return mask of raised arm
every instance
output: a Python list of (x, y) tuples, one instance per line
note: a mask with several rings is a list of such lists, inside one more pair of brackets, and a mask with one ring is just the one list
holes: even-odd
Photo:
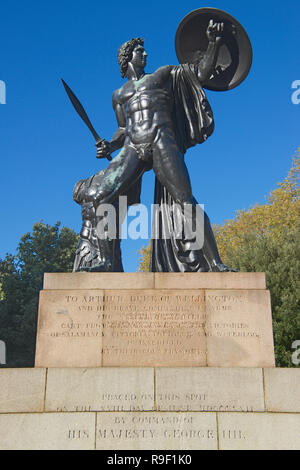
[(199, 61), (198, 66), (198, 75), (200, 82), (204, 82), (211, 76), (215, 69), (218, 56), (219, 49), (223, 39), (224, 23), (216, 23), (212, 20), (210, 20), (207, 30), (206, 34), (209, 42), (208, 47), (206, 51)]
[(104, 140), (97, 145), (97, 158), (105, 158), (113, 152), (123, 147), (125, 139), (125, 132), (126, 122), (123, 110), (121, 105), (118, 101), (117, 97), (119, 92), (117, 90), (113, 95), (113, 106), (116, 116), (118, 124), (118, 128), (116, 132), (113, 136), (110, 142), (105, 140)]

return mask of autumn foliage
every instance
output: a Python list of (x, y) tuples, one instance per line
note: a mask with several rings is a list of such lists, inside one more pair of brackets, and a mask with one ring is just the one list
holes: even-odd
[(226, 262), (227, 258), (240, 249), (244, 243), (245, 237), (251, 238), (255, 242), (256, 237), (264, 236), (268, 236), (270, 240), (276, 241), (281, 239), (284, 230), (289, 229), (293, 230), (299, 223), (300, 207), (300, 187), (299, 183), (300, 175), (300, 148), (297, 154), (293, 161), (293, 165), (287, 177), (283, 182), (279, 183), (277, 188), (272, 191), (265, 204), (261, 205), (256, 204), (251, 208), (247, 210), (239, 210), (236, 215), (235, 219), (226, 221), (223, 225), (215, 225), (214, 229), (219, 249), (222, 258)]

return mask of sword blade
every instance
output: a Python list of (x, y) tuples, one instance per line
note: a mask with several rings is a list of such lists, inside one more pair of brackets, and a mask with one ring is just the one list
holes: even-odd
[(91, 123), (82, 105), (76, 96), (67, 84), (62, 78), (61, 80), (62, 82), (66, 92), (73, 106), (78, 114), (85, 123), (90, 130), (96, 141), (96, 143), (97, 143), (104, 139), (101, 139)]

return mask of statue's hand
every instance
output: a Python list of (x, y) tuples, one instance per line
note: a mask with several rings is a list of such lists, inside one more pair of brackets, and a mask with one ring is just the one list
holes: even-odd
[(106, 158), (111, 161), (112, 159), (110, 155), (111, 150), (109, 142), (103, 139), (103, 140), (100, 141), (96, 143), (97, 151), (96, 158), (100, 159), (102, 158)]
[(210, 42), (219, 42), (223, 39), (224, 27), (224, 23), (214, 23), (213, 19), (211, 19), (208, 26), (206, 34), (209, 41)]

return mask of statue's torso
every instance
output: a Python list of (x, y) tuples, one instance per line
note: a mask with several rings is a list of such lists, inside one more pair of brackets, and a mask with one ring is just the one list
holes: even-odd
[(122, 106), (126, 120), (126, 128), (125, 132), (132, 142), (136, 144), (143, 143), (152, 143), (157, 135), (158, 129), (165, 125), (172, 126), (171, 114), (173, 106), (173, 99), (172, 95), (170, 73), (172, 69), (171, 66), (162, 67), (152, 74), (146, 75), (139, 80), (130, 80), (123, 85), (121, 89), (117, 91), (116, 99)]

